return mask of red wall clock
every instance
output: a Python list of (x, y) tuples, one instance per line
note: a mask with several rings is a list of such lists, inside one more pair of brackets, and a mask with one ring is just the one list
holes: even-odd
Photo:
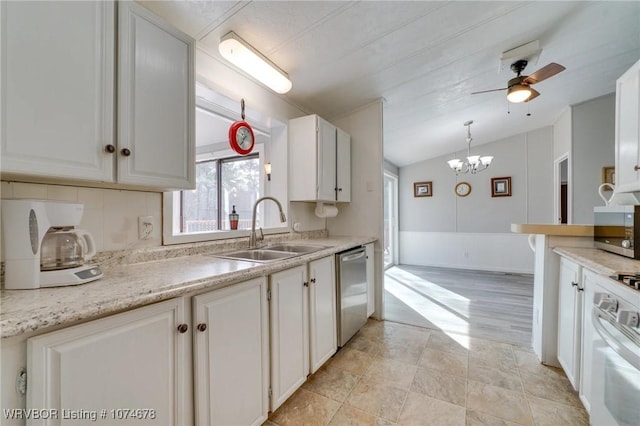
[(244, 121), (237, 121), (232, 124), (229, 130), (229, 142), (232, 149), (240, 155), (247, 155), (254, 149), (255, 139), (253, 131), (250, 125)]

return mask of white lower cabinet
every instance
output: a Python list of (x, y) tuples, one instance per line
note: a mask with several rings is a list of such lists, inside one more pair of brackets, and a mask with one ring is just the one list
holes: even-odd
[(309, 316), (310, 334), (310, 374), (315, 372), (337, 351), (336, 300), (335, 269), (335, 256), (329, 256), (309, 263), (309, 302), (310, 309)]
[(309, 345), (308, 332), (309, 328), (308, 301), (308, 289), (307, 266), (305, 265), (272, 274), (270, 278), (270, 322), (271, 344), (271, 386), (272, 390), (271, 405), (271, 410), (274, 411), (303, 384), (307, 377), (309, 370)]
[(269, 409), (268, 402), (269, 378), (267, 280), (263, 277), (193, 297), (194, 327), (194, 353), (195, 425), (261, 425), (267, 418)]
[(591, 317), (592, 309), (594, 298), (594, 284), (601, 280), (608, 280), (608, 278), (599, 275), (592, 271), (585, 269), (582, 274), (582, 282), (584, 289), (584, 304), (587, 308), (583, 309), (582, 346), (579, 397), (587, 412), (591, 412), (592, 367), (593, 343), (594, 336), (597, 332), (594, 328)]
[[(192, 408), (191, 331), (188, 322), (185, 298), (177, 298), (28, 339), (27, 344), (27, 364), (28, 380), (26, 409), (57, 409), (59, 418), (54, 424), (73, 425), (99, 424), (110, 425), (128, 424), (145, 425), (183, 425), (192, 423)], [(28, 424), (52, 424), (50, 419), (37, 419), (32, 417)]]
[(581, 336), (582, 330), (583, 293), (584, 289), (581, 277), (582, 269), (579, 265), (563, 257), (560, 261), (559, 284), (558, 341), (558, 360), (565, 372), (574, 389), (578, 390), (580, 385), (581, 356), (582, 342)]

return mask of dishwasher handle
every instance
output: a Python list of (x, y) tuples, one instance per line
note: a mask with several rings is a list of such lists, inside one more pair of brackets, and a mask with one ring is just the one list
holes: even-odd
[(353, 261), (364, 257), (365, 256), (365, 252), (364, 250), (353, 254), (342, 256), (341, 261), (344, 262)]

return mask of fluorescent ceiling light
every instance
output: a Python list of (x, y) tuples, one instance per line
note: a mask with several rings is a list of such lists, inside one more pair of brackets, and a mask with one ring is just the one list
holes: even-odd
[(282, 94), (286, 93), (292, 88), (292, 82), (288, 79), (288, 75), (274, 64), (267, 58), (232, 31), (221, 38), (219, 46), (219, 51), (222, 56), (239, 68), (276, 92)]

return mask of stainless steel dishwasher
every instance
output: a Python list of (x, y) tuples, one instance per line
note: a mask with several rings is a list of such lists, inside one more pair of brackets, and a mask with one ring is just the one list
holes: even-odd
[(344, 346), (367, 321), (367, 292), (366, 269), (366, 256), (364, 247), (357, 248), (336, 254), (337, 276), (337, 307), (338, 314), (337, 323), (338, 343), (340, 347)]

